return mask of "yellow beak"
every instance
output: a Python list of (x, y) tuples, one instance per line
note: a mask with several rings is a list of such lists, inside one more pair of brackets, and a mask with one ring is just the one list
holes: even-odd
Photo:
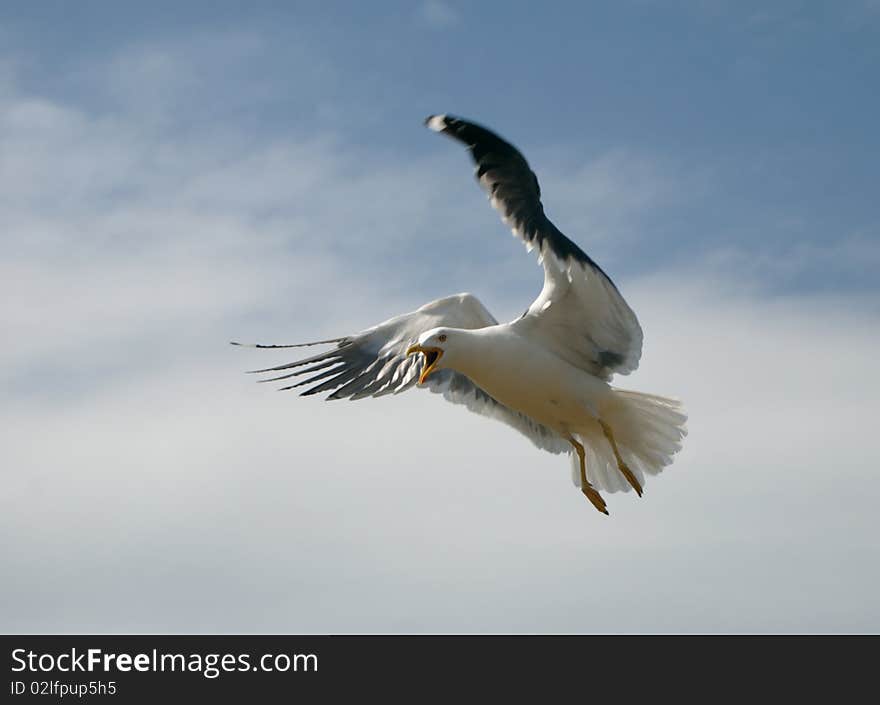
[(423, 347), (419, 345), (414, 345), (408, 348), (406, 355), (410, 355), (420, 353), (424, 354), (426, 364), (419, 377), (419, 385), (422, 385), (434, 369), (437, 363), (443, 354), (443, 350), (435, 347)]

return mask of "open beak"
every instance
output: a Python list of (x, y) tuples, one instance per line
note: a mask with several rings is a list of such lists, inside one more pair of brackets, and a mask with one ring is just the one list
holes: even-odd
[(423, 384), (433, 370), (436, 364), (443, 355), (443, 350), (435, 347), (423, 347), (419, 345), (413, 345), (407, 351), (407, 355), (421, 353), (425, 355), (425, 365), (419, 377), (419, 385)]

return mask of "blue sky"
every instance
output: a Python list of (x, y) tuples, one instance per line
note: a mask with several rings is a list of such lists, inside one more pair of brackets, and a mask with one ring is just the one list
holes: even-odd
[[(238, 3), (161, 3), (146, 5), (84, 3), (5, 3), (3, 41), (21, 90), (65, 101), (101, 116), (129, 111), (137, 85), (108, 89), (99, 68), (123, 54), (165, 44), (186, 58), (186, 67), (142, 100), (165, 99), (168, 109), (157, 129), (172, 129), (183, 135), (219, 130), (264, 138), (299, 132), (333, 135), (346, 149), (370, 149), (404, 161), (436, 152), (437, 144), (425, 139), (418, 120), (437, 110), (455, 112), (501, 127), (518, 145), (550, 151), (571, 167), (612, 148), (642, 154), (693, 180), (680, 200), (651, 213), (632, 268), (661, 258), (681, 261), (717, 248), (758, 248), (783, 259), (790, 247), (876, 240), (880, 104), (875, 85), (880, 15), (875, 3), (746, 3), (690, 2), (555, 3), (537, 13), (532, 3), (374, 3), (251, 3), (245, 12)], [(859, 258), (841, 269), (832, 266), (833, 283), (792, 275), (780, 285), (871, 286), (872, 270)], [(142, 80), (121, 68), (118, 82)]]
[[(601, 631), (877, 631), (880, 625), (877, 542), (876, 351), (880, 342), (880, 207), (878, 203), (880, 8), (876, 2), (804, 3), (642, 2), (586, 3), (464, 3), (430, 0), (410, 3), (249, 3), (3, 3), (0, 13), (0, 310), (10, 344), (0, 349), (0, 427), (5, 429), (0, 521), (3, 564), (16, 579), (0, 587), (0, 625), (10, 631)], [(228, 347), (229, 339), (292, 342), (350, 333), (450, 292), (473, 290), (501, 320), (521, 314), (540, 288), (540, 271), (488, 207), (461, 149), (423, 129), (422, 119), (435, 111), (459, 114), (489, 125), (521, 148), (539, 175), (549, 216), (610, 272), (641, 320), (646, 336), (642, 367), (619, 386), (682, 397), (690, 414), (690, 436), (672, 468), (648, 485), (645, 498), (609, 495), (610, 522), (591, 510), (569, 483), (567, 462), (538, 451), (507, 429), (416, 391), (398, 397), (335, 405), (275, 393), (239, 372), (286, 359)]]

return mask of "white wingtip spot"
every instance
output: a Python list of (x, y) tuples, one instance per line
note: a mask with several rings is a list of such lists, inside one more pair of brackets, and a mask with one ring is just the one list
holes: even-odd
[(426, 124), (428, 128), (434, 131), (439, 132), (443, 131), (446, 126), (446, 114), (440, 114), (429, 117), (426, 121)]

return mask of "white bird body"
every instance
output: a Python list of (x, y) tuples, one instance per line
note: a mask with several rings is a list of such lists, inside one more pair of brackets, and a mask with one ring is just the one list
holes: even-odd
[(574, 482), (601, 512), (608, 512), (596, 488), (612, 492), (633, 489), (641, 496), (645, 475), (655, 475), (670, 464), (684, 437), (686, 416), (676, 400), (614, 388), (608, 384), (614, 374), (628, 374), (638, 367), (642, 346), (642, 331), (636, 316), (609, 277), (582, 249), (560, 232), (544, 213), (537, 178), (520, 152), (486, 128), (453, 116), (439, 115), (428, 118), (427, 126), (466, 144), (476, 164), (476, 179), (488, 191), (491, 203), (530, 250), (537, 249), (544, 272), (543, 290), (520, 319), (501, 325), (473, 294), (447, 296), (350, 336), (303, 345), (336, 344), (330, 351), (256, 372), (283, 372), (269, 381), (307, 375), (307, 379), (282, 389), (311, 385), (302, 395), (331, 391), (330, 399), (375, 397), (405, 391), (418, 383), (477, 413), (500, 420), (526, 435), (536, 446), (552, 453), (571, 453)]
[(686, 418), (675, 400), (613, 387), (602, 379), (567, 362), (534, 338), (529, 327), (519, 326), (519, 321), (473, 329), (434, 328), (422, 334), (413, 348), (422, 351), (438, 350), (442, 343), (442, 355), (429, 367), (423, 369), (423, 375), (453, 369), (471, 381), (501, 406), (524, 416), (576, 447), (580, 444), (582, 453), (590, 458), (589, 472), (573, 454), (572, 477), (575, 485), (586, 491), (592, 485), (610, 491), (627, 491), (634, 486), (640, 494), (646, 475), (659, 474), (679, 448)]
[(465, 375), (498, 402), (525, 415), (565, 437), (595, 425), (600, 407), (611, 391), (610, 385), (600, 379), (573, 366), (527, 336), (521, 334), (514, 323), (498, 325), (474, 330), (447, 330), (450, 337), (450, 344), (443, 358), (443, 364)]

